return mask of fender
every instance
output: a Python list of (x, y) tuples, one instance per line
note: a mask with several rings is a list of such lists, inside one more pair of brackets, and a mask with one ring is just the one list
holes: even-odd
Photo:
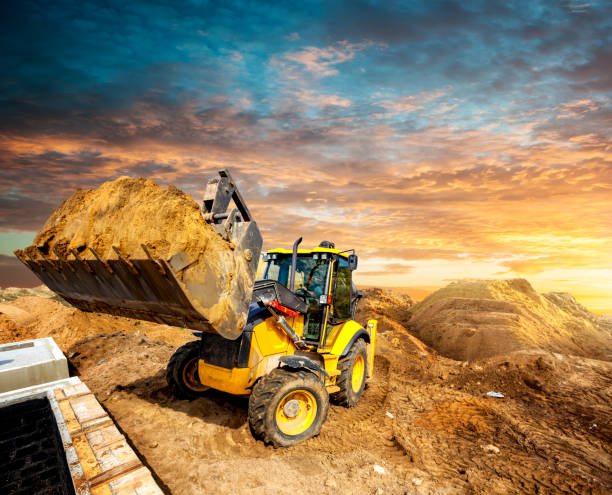
[(351, 348), (358, 339), (362, 338), (366, 343), (370, 343), (371, 341), (370, 335), (365, 329), (361, 328), (355, 333), (344, 349), (340, 355), (341, 358), (347, 355)]
[(281, 368), (282, 366), (294, 369), (304, 369), (315, 372), (325, 378), (329, 378), (330, 376), (320, 364), (309, 358), (304, 356), (288, 355), (280, 357)]

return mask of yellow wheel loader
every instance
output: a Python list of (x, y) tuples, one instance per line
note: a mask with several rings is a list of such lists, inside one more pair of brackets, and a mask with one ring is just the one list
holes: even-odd
[[(249, 396), (248, 415), (250, 427), (255, 436), (274, 446), (290, 447), (319, 433), (328, 413), (330, 397), (339, 405), (351, 407), (357, 404), (373, 371), (377, 321), (372, 319), (363, 325), (354, 320), (356, 307), (361, 296), (351, 278), (359, 260), (353, 250), (339, 251), (329, 240), (312, 249), (300, 249), (301, 238), (294, 243), (292, 249), (273, 249), (261, 255), (262, 240), (256, 225), (228, 171), (223, 169), (207, 186), (202, 208), (203, 216), (223, 238), (232, 243), (235, 260), (226, 260), (222, 263), (245, 263), (252, 283), (237, 293), (223, 290), (209, 280), (190, 280), (181, 274), (189, 265), (185, 253), (177, 252), (167, 259), (155, 259), (144, 245), (141, 259), (118, 252), (115, 259), (103, 259), (91, 248), (92, 256), (87, 261), (74, 252), (74, 259), (52, 258), (43, 252), (39, 260), (20, 251), (15, 253), (51, 289), (78, 308), (165, 323), (193, 330), (198, 339), (178, 348), (169, 361), (166, 375), (169, 388), (176, 397), (190, 399), (196, 398), (211, 388), (235, 395)], [(219, 316), (218, 307), (236, 307), (234, 314)], [(227, 213), (231, 199), (237, 208)], [(231, 283), (232, 275), (228, 274), (226, 285)], [(239, 322), (237, 329), (227, 322)]]

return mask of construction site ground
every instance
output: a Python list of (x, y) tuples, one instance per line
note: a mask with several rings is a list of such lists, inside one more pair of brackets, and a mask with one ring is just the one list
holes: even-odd
[[(176, 347), (195, 337), (188, 331), (116, 317), (83, 313), (39, 294), (0, 303), (0, 343), (52, 335), (69, 360), (72, 372), (86, 383), (154, 475), (162, 489), (174, 494), (300, 493), (378, 494), (609, 493), (612, 489), (612, 366), (611, 362), (534, 349), (463, 362), (443, 357), (408, 332), (405, 318), (410, 300), (382, 291), (368, 291), (364, 307), (381, 319), (374, 376), (357, 407), (348, 409), (333, 405), (320, 435), (292, 449), (274, 449), (251, 437), (247, 420), (247, 400), (212, 391), (195, 401), (178, 400), (170, 396), (165, 379), (165, 367)], [(489, 397), (486, 392), (500, 392), (504, 398)]]

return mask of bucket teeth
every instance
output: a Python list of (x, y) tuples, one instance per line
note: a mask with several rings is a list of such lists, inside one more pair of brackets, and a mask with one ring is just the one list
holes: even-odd
[(110, 274), (114, 274), (114, 272), (111, 266), (99, 256), (99, 255), (94, 249), (90, 247), (89, 249), (92, 254), (106, 269)]
[(86, 260), (81, 259), (79, 255), (77, 250), (73, 249), (71, 249), (71, 253), (77, 262), (78, 262), (83, 266), (84, 266), (86, 270), (90, 273), (94, 274), (95, 272), (91, 267), (88, 261)]
[[(97, 228), (96, 219), (76, 236), (72, 221), (84, 227), (92, 211), (69, 199), (66, 208), (72, 213), (65, 217), (66, 225), (48, 224), (37, 236), (33, 245), (15, 254), (46, 285), (74, 307), (84, 311), (102, 313), (156, 322), (178, 327), (217, 334), (232, 341), (242, 334), (248, 312), (262, 244), (261, 234), (228, 171), (220, 170), (218, 178), (208, 184), (202, 209), (208, 226), (203, 222), (198, 211), (189, 210), (189, 200), (180, 196), (168, 198), (163, 191), (155, 190), (161, 201), (171, 200), (170, 209), (158, 218), (148, 212), (146, 222), (161, 222), (163, 229), (119, 230), (113, 222), (115, 217), (130, 219), (131, 202), (97, 212), (95, 217), (107, 216)], [(183, 237), (180, 232), (169, 234), (175, 218), (180, 218), (183, 205), (187, 208), (185, 214), (187, 231)], [(112, 183), (121, 194), (131, 195), (135, 190), (129, 186), (134, 179)], [(227, 209), (233, 200), (236, 209)], [(217, 238), (215, 231), (229, 242)], [(200, 239), (197, 232), (198, 227), (202, 229)]]
[[(36, 246), (36, 248), (46, 264), (55, 272), (60, 276), (61, 276), (64, 281), (68, 281), (64, 270), (62, 270), (61, 264), (61, 260), (54, 260), (49, 257), (40, 246)], [(31, 270), (32, 269), (36, 272), (39, 267), (42, 271), (46, 271), (44, 263), (29, 256), (30, 259), (34, 267), (30, 266)]]
[(153, 262), (156, 267), (157, 267), (160, 274), (166, 276), (166, 271), (164, 267), (160, 261), (153, 258), (145, 244), (141, 244), (142, 248), (149, 260)]
[(39, 253), (44, 260), (45, 261), (56, 271), (61, 273), (61, 271), (56, 264), (55, 261), (48, 257), (47, 255), (41, 247), (37, 246), (37, 249)]
[(71, 272), (75, 273), (75, 269), (67, 260), (63, 258), (62, 254), (59, 251), (56, 246), (53, 246), (53, 251), (57, 257), (59, 263), (63, 263), (66, 264)]
[(113, 245), (112, 247), (115, 252), (120, 260), (124, 262), (128, 268), (129, 271), (134, 275), (139, 275), (138, 271), (131, 261), (122, 254), (120, 250), (117, 246)]

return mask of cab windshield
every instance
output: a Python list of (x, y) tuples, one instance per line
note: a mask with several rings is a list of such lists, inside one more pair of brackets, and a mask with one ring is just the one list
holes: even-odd
[[(317, 298), (323, 294), (325, 290), (325, 283), (330, 259), (315, 259), (312, 255), (302, 256), (298, 255), (296, 263), (296, 271), (294, 293), (308, 295)], [(275, 280), (287, 287), (289, 287), (292, 260), (290, 255), (283, 256), (279, 255), (276, 259), (268, 259), (263, 279)]]

